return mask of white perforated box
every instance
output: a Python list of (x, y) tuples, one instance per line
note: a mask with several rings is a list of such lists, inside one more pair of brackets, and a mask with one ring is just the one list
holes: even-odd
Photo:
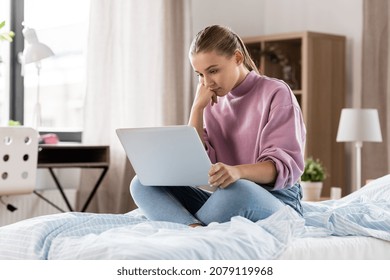
[(0, 195), (6, 195), (30, 193), (34, 190), (36, 183), (38, 148), (38, 132), (32, 128), (26, 127), (0, 127)]

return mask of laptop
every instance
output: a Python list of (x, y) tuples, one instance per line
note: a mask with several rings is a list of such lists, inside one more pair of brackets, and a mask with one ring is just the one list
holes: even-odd
[(116, 130), (117, 135), (140, 181), (143, 185), (158, 186), (208, 186), (208, 173), (211, 166), (211, 163), (209, 158), (195, 128), (190, 126), (182, 125), (177, 126), (150, 127), (138, 128), (120, 128)]

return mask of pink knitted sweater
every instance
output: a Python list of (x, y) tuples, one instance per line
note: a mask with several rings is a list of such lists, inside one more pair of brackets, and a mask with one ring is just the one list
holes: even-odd
[(275, 163), (277, 171), (277, 179), (273, 186), (275, 190), (289, 187), (296, 183), (301, 176), (304, 166), (304, 159), (303, 159), (306, 131), (299, 105), (291, 90), (283, 81), (259, 75), (253, 71), (247, 75), (244, 81), (225, 96), (218, 99), (218, 103), (213, 106), (208, 105), (205, 110), (204, 117), (205, 133), (204, 138), (209, 156), (213, 163), (220, 162), (230, 165), (248, 164), (270, 160)]

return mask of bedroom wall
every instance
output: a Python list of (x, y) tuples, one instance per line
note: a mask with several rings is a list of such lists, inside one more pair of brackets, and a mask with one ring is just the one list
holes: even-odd
[(264, 34), (264, 26), (263, 17), (265, 2), (264, 0), (192, 0), (193, 32), (195, 34), (206, 26), (214, 24), (220, 24), (229, 26), (241, 36), (254, 36)]
[[(363, 0), (260, 0), (192, 0), (193, 28), (194, 34), (204, 27), (211, 24), (220, 24), (227, 25), (243, 37), (279, 33), (302, 31), (306, 30), (344, 35), (347, 39), (347, 50), (346, 68), (347, 72), (346, 91), (346, 107), (361, 107), (361, 76), (362, 70), (361, 66), (363, 11)], [(350, 145), (346, 145), (347, 152), (346, 156), (348, 164), (347, 171), (347, 184), (351, 186), (354, 171), (351, 167), (354, 159)]]

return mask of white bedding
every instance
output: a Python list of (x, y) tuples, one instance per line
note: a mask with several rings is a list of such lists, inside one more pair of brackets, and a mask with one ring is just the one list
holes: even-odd
[(313, 237), (299, 238), (295, 239), (287, 248), (278, 259), (285, 260), (291, 259), (300, 260), (379, 260), (390, 260), (390, 242), (372, 237), (352, 236), (347, 236), (343, 237), (337, 236), (330, 236), (323, 238)]
[(261, 258), (270, 259), (276, 258), (295, 235), (299, 235), (303, 227), (304, 220), (295, 213), (291, 208), (287, 206), (269, 219), (257, 223), (253, 223), (246, 219), (239, 217), (234, 217), (231, 222), (221, 224), (215, 223), (203, 228), (192, 228), (179, 224), (164, 222), (151, 222), (138, 215), (137, 211), (124, 215), (72, 213), (60, 214), (41, 217), (28, 220), (4, 227), (0, 232), (0, 259), (147, 259), (257, 259)]
[(43, 216), (23, 221), (0, 228), (0, 259), (214, 259), (307, 259), (345, 258), (372, 259), (389, 258), (389, 249), (385, 253), (382, 249), (389, 248), (390, 240), (390, 174), (372, 182), (360, 190), (340, 200), (311, 203), (303, 202), (304, 218), (287, 206), (267, 219), (254, 223), (242, 217), (234, 217), (230, 222), (221, 224), (215, 223), (203, 228), (191, 228), (175, 223), (147, 221), (138, 210), (123, 215), (111, 214), (70, 213)]

